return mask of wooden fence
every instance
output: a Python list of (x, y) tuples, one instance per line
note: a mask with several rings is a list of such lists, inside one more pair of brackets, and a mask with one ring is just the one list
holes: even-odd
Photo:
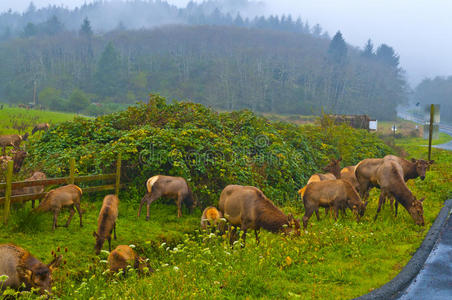
[(0, 198), (0, 205), (4, 203), (4, 212), (3, 221), (6, 225), (10, 214), (10, 209), (11, 203), (23, 203), (27, 201), (39, 199), (43, 198), (47, 192), (41, 193), (16, 195), (12, 195), (12, 191), (25, 187), (38, 186), (45, 186), (63, 184), (78, 184), (84, 182), (103, 180), (111, 180), (115, 179), (114, 183), (100, 186), (85, 187), (82, 189), (84, 194), (86, 193), (110, 190), (115, 190), (115, 194), (118, 195), (120, 186), (121, 160), (121, 154), (119, 153), (117, 158), (116, 169), (116, 173), (82, 176), (75, 176), (75, 159), (71, 158), (69, 162), (70, 166), (70, 173), (68, 177), (53, 178), (41, 180), (29, 181), (12, 182), (13, 166), (13, 161), (8, 162), (6, 177), (6, 182), (0, 183), (0, 191), (5, 191), (5, 196)]

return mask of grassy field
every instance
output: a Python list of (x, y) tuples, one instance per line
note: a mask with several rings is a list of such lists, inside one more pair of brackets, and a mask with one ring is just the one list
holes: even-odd
[[(175, 202), (162, 199), (151, 205), (151, 220), (147, 223), (143, 217), (137, 219), (138, 200), (125, 193), (121, 194), (120, 214), (118, 222), (118, 240), (113, 242), (113, 247), (122, 244), (134, 244), (140, 255), (148, 257), (155, 272), (149, 275), (138, 275), (132, 272), (125, 276), (108, 275), (105, 252), (98, 257), (94, 254), (94, 239), (91, 234), (96, 228), (97, 217), (103, 195), (84, 195), (81, 206), (85, 211), (83, 228), (79, 227), (76, 215), (69, 228), (58, 228), (55, 232), (51, 231), (51, 214), (37, 215), (29, 214), (29, 206), (15, 212), (8, 226), (0, 231), (0, 243), (13, 242), (29, 250), (36, 256), (46, 262), (50, 260), (51, 250), (67, 248), (68, 252), (63, 254), (67, 264), (55, 274), (55, 295), (63, 299), (105, 299), (113, 297), (122, 299), (151, 298), (173, 299), (178, 298), (260, 298), (349, 299), (363, 294), (382, 285), (394, 277), (408, 261), (419, 246), (446, 199), (451, 196), (452, 167), (452, 153), (434, 148), (431, 156), (436, 162), (428, 173), (425, 180), (412, 180), (407, 184), (418, 198), (425, 197), (424, 206), (425, 227), (416, 226), (407, 212), (402, 207), (397, 218), (386, 204), (376, 221), (372, 221), (377, 207), (378, 190), (373, 190), (368, 208), (360, 223), (356, 222), (351, 213), (335, 222), (332, 217), (325, 217), (322, 210), (320, 222), (311, 217), (307, 231), (302, 233), (300, 237), (284, 236), (261, 231), (261, 242), (257, 246), (253, 233), (249, 234), (246, 247), (242, 249), (239, 245), (231, 248), (223, 237), (198, 232), (201, 211), (197, 210), (191, 215), (184, 213), (182, 218), (177, 219)], [(413, 138), (403, 138), (396, 141), (411, 157), (426, 158), (426, 148), (421, 146), (426, 141)], [(283, 209), (301, 218), (303, 212), (302, 203)], [(60, 224), (66, 220), (67, 212), (59, 216)], [(32, 297), (25, 292), (22, 297)]]
[(32, 128), (38, 123), (48, 122), (50, 125), (55, 124), (71, 120), (76, 116), (73, 114), (32, 109), (28, 110), (23, 108), (13, 107), (9, 107), (4, 104), (4, 108), (0, 110), (0, 134), (22, 134), (25, 132), (31, 132)]

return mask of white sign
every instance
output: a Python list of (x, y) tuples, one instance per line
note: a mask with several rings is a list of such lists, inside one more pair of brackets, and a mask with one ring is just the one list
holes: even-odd
[(369, 129), (371, 130), (375, 130), (375, 131), (377, 130), (378, 122), (377, 120), (372, 120), (370, 121), (369, 122)]

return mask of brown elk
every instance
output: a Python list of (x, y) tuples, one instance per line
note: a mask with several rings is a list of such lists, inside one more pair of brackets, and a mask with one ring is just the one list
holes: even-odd
[(126, 271), (128, 265), (140, 271), (145, 267), (151, 268), (144, 259), (137, 255), (137, 254), (130, 246), (124, 245), (119, 245), (110, 253), (108, 257), (109, 269), (113, 272), (117, 272), (121, 270)]
[(225, 228), (225, 224), (222, 220), (223, 216), (221, 212), (216, 208), (212, 206), (208, 206), (210, 207), (205, 208), (202, 215), (200, 224), (202, 229), (205, 230), (209, 227), (217, 227), (220, 232), (224, 232)]
[[(21, 189), (13, 190), (13, 195), (35, 194), (39, 194), (44, 192), (44, 185), (41, 185), (37, 186), (24, 187)], [(26, 179), (25, 180), (25, 181), (29, 181), (42, 180), (46, 179), (46, 175), (42, 172), (37, 171), (32, 174), (32, 176)], [(35, 206), (35, 200), (32, 200), (32, 208), (36, 207)], [(41, 200), (39, 200), (39, 203), (41, 203)]]
[(104, 197), (102, 206), (99, 214), (98, 221), (98, 225), (97, 234), (94, 230), (93, 235), (96, 239), (95, 249), (97, 254), (99, 254), (106, 239), (108, 240), (109, 246), (109, 251), (111, 251), (111, 236), (112, 230), (114, 233), (114, 238), (116, 241), (116, 222), (118, 215), (118, 210), (119, 200), (117, 196), (113, 195), (108, 195)]
[(301, 189), (297, 193), (301, 195), (302, 198), (308, 185), (313, 182), (317, 182), (325, 180), (329, 180), (340, 179), (341, 177), (340, 161), (342, 160), (342, 156), (338, 159), (331, 159), (330, 163), (325, 167), (321, 169), (326, 172), (328, 173), (325, 174), (317, 173), (311, 176), (308, 181), (306, 185)]
[[(267, 198), (258, 188), (252, 186), (228, 185), (223, 190), (220, 196), (219, 205), (220, 210), (229, 222), (230, 226), (240, 226), (243, 233), (242, 237), (245, 244), (246, 233), (248, 229), (254, 229), (257, 243), (259, 243), (258, 233), (261, 227), (273, 233), (280, 232), (288, 233), (295, 231), (296, 236), (300, 234), (300, 223), (299, 219), (295, 220), (292, 214), (286, 215)], [(230, 233), (230, 241), (232, 245), (235, 228)]]
[(376, 179), (377, 183), (380, 187), (381, 191), (379, 199), (379, 204), (375, 218), (376, 220), (386, 197), (394, 197), (396, 200), (396, 216), (397, 212), (398, 203), (405, 207), (417, 225), (424, 226), (423, 209), (422, 203), (424, 199), (418, 200), (416, 198), (408, 188), (405, 182), (403, 169), (399, 163), (394, 160), (387, 159), (376, 169)]
[(57, 268), (63, 257), (54, 255), (54, 259), (50, 263), (46, 265), (32, 255), (26, 250), (18, 246), (11, 244), (0, 244), (0, 274), (9, 276), (6, 282), (0, 283), (0, 288), (4, 289), (4, 288), (9, 287), (18, 290), (23, 283), (26, 289), (36, 288), (39, 289), (40, 293), (51, 292), (52, 278), (52, 272)]
[(181, 177), (177, 177), (160, 175), (156, 175), (148, 179), (146, 183), (147, 192), (141, 200), (138, 213), (138, 217), (140, 217), (142, 207), (146, 201), (147, 212), (146, 216), (146, 220), (149, 220), (149, 212), (150, 204), (154, 201), (163, 196), (174, 198), (176, 199), (176, 203), (178, 210), (178, 217), (181, 217), (181, 204), (184, 203), (191, 211), (196, 205), (192, 192), (185, 179)]
[(82, 214), (80, 206), (80, 203), (82, 195), (82, 189), (77, 186), (73, 184), (69, 184), (52, 190), (47, 193), (43, 201), (35, 210), (39, 212), (53, 211), (53, 224), (52, 229), (54, 230), (58, 227), (57, 222), (57, 217), (63, 207), (68, 207), (70, 211), (70, 215), (66, 223), (63, 227), (68, 227), (75, 212), (74, 206), (77, 210), (79, 215), (80, 221), (80, 227), (83, 227), (82, 222)]
[(346, 180), (347, 181), (354, 187), (356, 191), (359, 191), (359, 183), (355, 175), (355, 166), (346, 166), (348, 167), (344, 167), (341, 171), (341, 175), (340, 179)]
[(20, 150), (15, 152), (13, 157), (9, 156), (0, 156), (0, 168), (1, 170), (5, 170), (7, 166), (7, 163), (12, 160), (13, 162), (13, 170), (14, 174), (19, 172), (28, 153), (24, 151)]
[(36, 125), (33, 129), (31, 135), (32, 133), (32, 135), (38, 131), (47, 131), (50, 127), (51, 126), (47, 123), (40, 123)]
[(360, 216), (363, 216), (367, 203), (363, 203), (357, 192), (348, 181), (340, 179), (329, 180), (312, 183), (307, 187), (303, 201), (305, 209), (305, 214), (303, 217), (303, 226), (306, 230), (308, 220), (315, 211), (317, 220), (320, 220), (318, 211), (320, 207), (329, 208), (333, 208), (335, 214), (335, 219), (337, 220), (339, 209), (344, 209), (348, 208), (356, 214), (358, 223)]
[(15, 134), (13, 135), (0, 135), (0, 145), (3, 149), (3, 156), (6, 156), (6, 147), (12, 147), (17, 150), (20, 150), (20, 145), (22, 141), (26, 141), (28, 137), (29, 133), (25, 133), (23, 136)]

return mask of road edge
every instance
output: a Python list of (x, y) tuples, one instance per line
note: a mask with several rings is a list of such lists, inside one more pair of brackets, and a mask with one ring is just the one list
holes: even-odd
[(438, 238), (443, 227), (448, 219), (452, 206), (452, 199), (444, 201), (444, 205), (431, 227), (424, 240), (420, 246), (407, 264), (397, 276), (379, 288), (359, 297), (355, 298), (355, 300), (382, 299), (395, 299), (407, 287), (420, 271), (423, 267), (433, 248)]

